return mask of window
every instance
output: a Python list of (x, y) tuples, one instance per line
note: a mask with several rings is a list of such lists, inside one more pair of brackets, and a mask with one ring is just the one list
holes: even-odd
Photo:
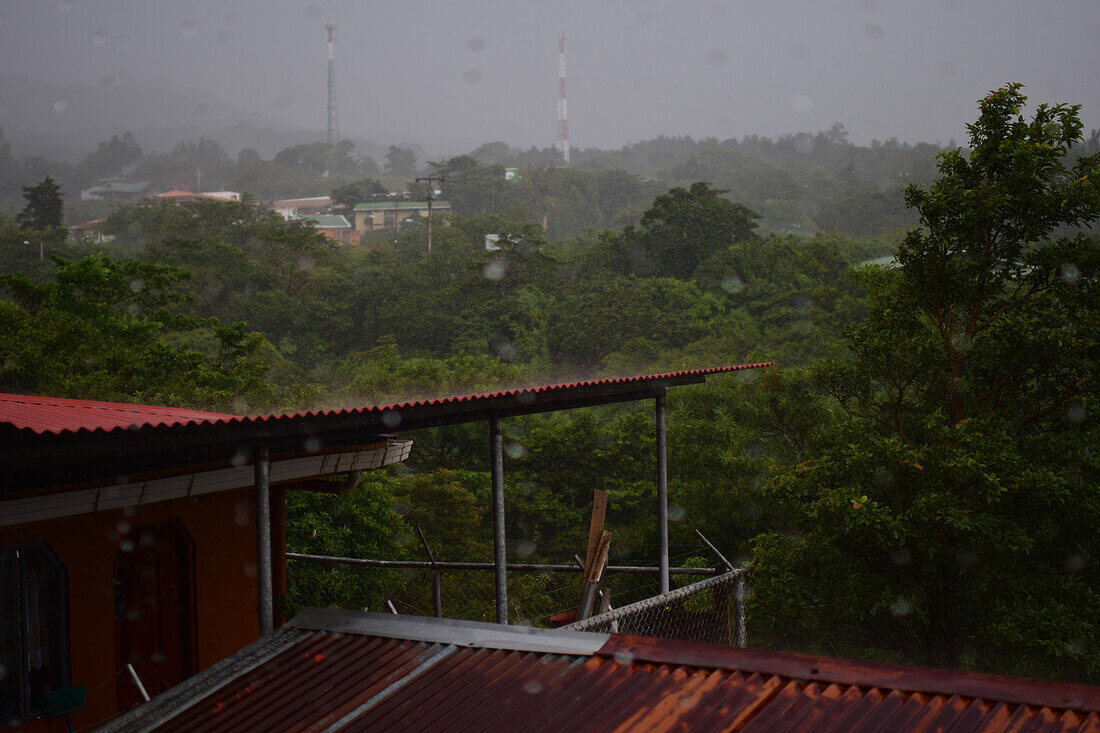
[(66, 571), (52, 550), (43, 541), (0, 548), (0, 726), (23, 719), (36, 717), (38, 701), (43, 694), (69, 686), (68, 612)]

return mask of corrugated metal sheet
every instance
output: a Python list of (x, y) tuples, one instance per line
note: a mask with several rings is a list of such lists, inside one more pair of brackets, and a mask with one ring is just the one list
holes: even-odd
[[(466, 645), (294, 628), (288, 630), (286, 647), (268, 661), (230, 679), (215, 679), (189, 697), (177, 693), (170, 707), (154, 701), (115, 723), (111, 730), (195, 730), (376, 731), (380, 730), (687, 731), (1100, 731), (1100, 688), (910, 668), (614, 635), (596, 652), (539, 652)], [(495, 627), (503, 645), (514, 647), (517, 639), (555, 633), (512, 627)], [(764, 669), (792, 670), (810, 663), (838, 679), (807, 679)], [(988, 692), (985, 697), (953, 692), (950, 687), (968, 679)], [(892, 680), (923, 681), (926, 689), (898, 689)], [(851, 679), (877, 673), (878, 682), (854, 683)], [(1056, 706), (1042, 701), (1050, 693), (1068, 702)], [(1016, 700), (1038, 685), (1031, 703)], [(354, 614), (369, 625), (371, 614)], [(694, 658), (695, 664), (677, 663), (675, 659)]]
[(767, 362), (649, 375), (595, 380), (513, 389), (487, 393), (346, 409), (252, 416), (239, 416), (174, 408), (5, 394), (0, 394), (0, 423), (25, 431), (54, 434), (120, 430), (193, 424), (223, 424), (230, 423), (253, 424), (287, 421), (303, 418), (364, 414), (385, 415), (449, 405), (471, 405), (498, 401), (502, 398), (516, 398), (522, 401), (525, 397), (560, 393), (564, 395), (602, 386), (619, 386), (642, 385), (769, 366), (773, 362)]
[(0, 394), (0, 422), (37, 433), (54, 433), (101, 430), (106, 431), (168, 425), (179, 425), (227, 420), (234, 416), (218, 413), (167, 407), (6, 394)]

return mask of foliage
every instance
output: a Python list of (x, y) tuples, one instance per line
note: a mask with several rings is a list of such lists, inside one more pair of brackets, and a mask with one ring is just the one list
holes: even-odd
[(17, 218), (17, 223), (28, 229), (39, 231), (44, 231), (60, 228), (64, 225), (64, 211), (60, 188), (48, 175), (37, 186), (23, 186), (23, 197), (27, 203)]
[[(10, 392), (173, 405), (236, 411), (268, 405), (272, 395), (264, 380), (265, 367), (255, 359), (261, 338), (245, 331), (242, 323), (222, 328), (212, 321), (199, 321), (174, 315), (170, 308), (183, 297), (178, 286), (187, 276), (174, 268), (133, 262), (115, 262), (95, 255), (73, 263), (55, 257), (56, 280), (39, 286), (22, 274), (0, 276), (0, 283), (13, 298), (0, 303), (0, 388)], [(198, 332), (212, 334), (215, 347), (209, 355), (185, 346), (179, 341)]]
[(971, 152), (951, 151), (940, 157), (940, 177), (927, 189), (911, 186), (905, 200), (919, 212), (922, 226), (910, 232), (898, 251), (899, 271), (867, 267), (859, 275), (870, 301), (869, 317), (848, 329), (845, 351), (815, 367), (820, 387), (847, 416), (833, 434), (817, 441), (807, 461), (777, 477), (764, 496), (783, 508), (791, 534), (774, 532), (757, 537), (754, 613), (776, 637), (805, 644), (855, 646), (923, 664), (1026, 674), (1053, 674), (1078, 679), (1100, 680), (1100, 631), (1094, 611), (1100, 598), (1100, 548), (1094, 528), (1100, 519), (1098, 434), (1095, 419), (1100, 323), (1100, 247), (1082, 237), (1057, 238), (1057, 228), (1091, 223), (1100, 215), (1099, 156), (1084, 157), (1067, 167), (1064, 156), (1081, 132), (1077, 106), (1039, 106), (1029, 121), (1020, 114), (1026, 99), (1013, 83), (982, 99), (978, 121), (969, 126)]

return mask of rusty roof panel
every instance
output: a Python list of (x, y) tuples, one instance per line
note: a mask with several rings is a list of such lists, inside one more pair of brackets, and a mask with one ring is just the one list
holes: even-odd
[[(449, 627), (462, 640), (454, 644), (371, 635), (379, 615), (343, 613), (361, 620), (338, 631), (283, 629), (288, 641), (276, 655), (246, 672), (210, 677), (188, 698), (173, 690), (164, 695), (175, 699), (167, 708), (155, 699), (108, 726), (111, 731), (148, 730), (143, 720), (158, 720), (159, 730), (201, 730), (372, 731), (376, 730), (701, 731), (1100, 731), (1100, 688), (994, 677), (615, 635), (595, 651), (527, 651), (517, 648), (522, 638), (544, 637), (555, 632), (488, 625), (477, 639), (453, 621)], [(1074, 704), (1053, 705), (953, 692), (960, 682), (974, 678), (991, 693), (998, 689), (1018, 698), (1018, 687), (1039, 686), (1038, 698), (1057, 693)], [(425, 618), (409, 623), (410, 634), (422, 635)], [(389, 618), (384, 625), (391, 633), (401, 633)], [(814, 668), (815, 680), (796, 673)]]

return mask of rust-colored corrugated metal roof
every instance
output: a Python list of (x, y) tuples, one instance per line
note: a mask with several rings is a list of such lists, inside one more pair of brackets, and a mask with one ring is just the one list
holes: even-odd
[(527, 629), (469, 622), (311, 610), (280, 631), (113, 722), (106, 730), (233, 731), (237, 730), (338, 731), (408, 730), (791, 731), (1100, 731), (1100, 688), (841, 660), (638, 637)]
[(705, 377), (709, 375), (769, 366), (774, 362), (767, 362), (647, 375), (584, 381), (511, 389), (487, 393), (342, 409), (253, 416), (241, 416), (164, 407), (5, 394), (0, 396), (0, 424), (40, 434), (47, 433), (55, 434), (121, 430), (151, 427), (167, 427), (191, 424), (249, 424), (286, 422), (302, 418), (357, 415), (394, 416), (393, 421), (383, 420), (387, 427), (394, 428), (404, 423), (408, 413), (426, 409), (452, 406), (461, 408), (512, 400), (522, 404), (528, 399), (532, 401), (546, 395), (567, 395), (605, 387), (626, 387)]
[(234, 416), (216, 413), (178, 408), (8, 394), (0, 394), (0, 422), (37, 433), (54, 433), (103, 430), (130, 429), (154, 426), (179, 425), (225, 420)]

